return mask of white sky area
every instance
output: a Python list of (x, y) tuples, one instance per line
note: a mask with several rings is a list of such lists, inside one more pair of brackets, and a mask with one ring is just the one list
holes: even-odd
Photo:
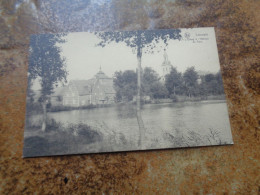
[[(69, 73), (67, 81), (78, 79), (90, 79), (99, 71), (100, 65), (102, 70), (107, 76), (112, 77), (115, 71), (136, 70), (137, 66), (137, 58), (135, 53), (133, 53), (132, 48), (128, 47), (125, 43), (118, 43), (112, 42), (104, 47), (97, 46), (95, 45), (101, 41), (93, 33), (85, 32), (81, 32), (77, 33), (71, 33), (66, 36), (66, 43), (61, 45), (62, 50), (62, 54), (66, 59), (67, 69)], [(166, 52), (168, 54), (168, 58), (174, 67), (176, 67), (178, 71), (184, 72), (189, 67), (194, 66), (196, 70), (210, 72), (214, 73), (220, 70), (217, 48), (215, 36), (214, 28), (195, 28), (191, 29), (181, 29), (183, 40), (170, 40)], [(164, 52), (159, 46), (164, 44), (161, 41), (153, 54), (147, 54), (143, 53), (142, 60), (142, 67), (151, 67), (161, 75), (162, 73), (162, 68), (161, 66), (164, 60), (163, 56)], [(190, 33), (190, 39), (196, 39), (195, 41), (191, 40), (187, 40), (185, 34)]]

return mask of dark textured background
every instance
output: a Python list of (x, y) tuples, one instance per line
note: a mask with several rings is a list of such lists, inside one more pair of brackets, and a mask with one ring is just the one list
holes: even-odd
[[(31, 194), (35, 191), (39, 194), (76, 194), (98, 192), (118, 194), (124, 192), (128, 194), (136, 193), (141, 194), (213, 194), (217, 193), (240, 194), (260, 194), (260, 132), (259, 128), (260, 92), (260, 11), (260, 0), (193, 0), (159, 1), (137, 0), (107, 0), (105, 5), (98, 5), (89, 0), (65, 1), (1, 0), (0, 5), (0, 134), (0, 194)], [(221, 67), (228, 104), (234, 142), (233, 146), (206, 147), (200, 148), (120, 153), (22, 159), (23, 133), (25, 114), (25, 104), (27, 77), (29, 34), (36, 33), (99, 30), (126, 30), (172, 28), (206, 27), (215, 26)]]

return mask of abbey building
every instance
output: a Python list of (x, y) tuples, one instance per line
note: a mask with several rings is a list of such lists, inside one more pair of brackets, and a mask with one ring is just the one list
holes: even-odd
[(100, 70), (92, 79), (86, 80), (71, 80), (68, 85), (59, 89), (55, 91), (51, 98), (51, 104), (55, 106), (60, 105), (73, 107), (77, 107), (91, 105), (96, 105), (111, 104), (115, 103), (115, 97), (116, 93), (113, 86), (113, 79), (108, 77), (105, 73), (101, 71), (101, 68)]

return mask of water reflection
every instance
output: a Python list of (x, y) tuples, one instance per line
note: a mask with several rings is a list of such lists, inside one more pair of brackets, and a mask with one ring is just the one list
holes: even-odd
[[(142, 115), (146, 131), (146, 138), (152, 139), (159, 137), (164, 133), (167, 132), (177, 136), (178, 133), (186, 134), (190, 131), (194, 131), (202, 135), (208, 134), (210, 129), (215, 129), (220, 131), (222, 137), (226, 137), (231, 138), (229, 121), (226, 103), (224, 102), (212, 101), (214, 102), (200, 102), (182, 103), (160, 104), (155, 104), (143, 105), (142, 111)], [(63, 124), (83, 122), (102, 131), (105, 134), (110, 134), (110, 132), (122, 133), (129, 139), (137, 140), (139, 135), (139, 130), (136, 118), (136, 113), (135, 106), (131, 105), (119, 105), (114, 107), (100, 108), (85, 110), (77, 110), (54, 113), (49, 113), (49, 117), (53, 118), (57, 121), (62, 122)]]

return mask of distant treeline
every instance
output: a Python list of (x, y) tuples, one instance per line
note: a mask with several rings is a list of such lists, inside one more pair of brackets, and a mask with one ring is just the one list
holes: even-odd
[[(142, 72), (141, 85), (141, 92), (143, 97), (148, 96), (152, 99), (157, 99), (170, 98), (174, 99), (178, 96), (185, 96), (190, 98), (195, 97), (201, 97), (201, 99), (206, 99), (207, 96), (216, 96), (224, 94), (223, 84), (220, 72), (215, 74), (211, 74), (199, 75), (194, 67), (187, 68), (184, 73), (178, 72), (176, 68), (173, 67), (171, 71), (165, 78), (165, 82), (162, 82), (162, 79), (156, 71), (149, 67), (145, 67)], [(114, 87), (116, 91), (116, 98), (117, 102), (126, 101), (132, 101), (136, 95), (137, 89), (137, 73), (132, 70), (123, 71), (115, 72), (114, 83)]]

